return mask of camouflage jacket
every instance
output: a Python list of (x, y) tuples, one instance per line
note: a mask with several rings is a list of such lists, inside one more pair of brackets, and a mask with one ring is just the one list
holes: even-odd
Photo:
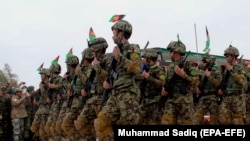
[(15, 119), (27, 117), (27, 114), (25, 106), (26, 98), (24, 97), (20, 97), (16, 95), (13, 95), (11, 99), (11, 119)]

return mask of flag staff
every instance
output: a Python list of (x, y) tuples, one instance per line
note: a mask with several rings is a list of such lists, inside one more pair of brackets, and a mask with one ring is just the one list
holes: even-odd
[(196, 24), (194, 22), (195, 35), (196, 48), (197, 56), (197, 63), (199, 66), (199, 60), (198, 49), (197, 36), (196, 28)]

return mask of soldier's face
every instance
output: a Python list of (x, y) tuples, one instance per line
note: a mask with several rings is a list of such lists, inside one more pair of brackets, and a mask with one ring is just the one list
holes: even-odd
[(118, 31), (117, 29), (113, 29), (112, 33), (113, 31), (113, 34), (112, 38), (115, 44), (119, 43), (121, 40), (121, 34), (123, 33), (119, 32)]

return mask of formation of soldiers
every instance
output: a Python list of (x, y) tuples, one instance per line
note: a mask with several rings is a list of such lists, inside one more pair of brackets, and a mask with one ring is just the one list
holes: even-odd
[[(33, 134), (38, 137), (42, 141), (59, 141), (63, 140), (68, 141), (93, 141), (97, 139), (100, 141), (112, 141), (114, 135), (112, 125), (136, 125), (140, 124), (147, 125), (228, 125), (230, 124), (239, 125), (250, 124), (250, 119), (249, 94), (249, 88), (250, 74), (244, 63), (237, 62), (239, 52), (237, 48), (232, 46), (227, 47), (224, 52), (224, 56), (226, 56), (227, 63), (222, 67), (215, 64), (215, 57), (209, 54), (202, 58), (202, 63), (198, 68), (194, 66), (192, 62), (185, 60), (188, 56), (185, 44), (179, 40), (170, 42), (167, 48), (170, 52), (170, 56), (172, 61), (166, 68), (157, 64), (158, 53), (151, 49), (145, 49), (141, 52), (139, 45), (128, 43), (132, 33), (132, 25), (127, 21), (123, 20), (119, 20), (112, 26), (113, 40), (116, 45), (111, 54), (105, 53), (108, 46), (107, 41), (102, 37), (98, 37), (88, 43), (88, 47), (83, 50), (81, 59), (73, 54), (68, 54), (65, 61), (67, 68), (67, 72), (61, 77), (61, 65), (54, 61), (49, 68), (42, 68), (39, 73), (41, 77), (41, 82), (35, 96), (34, 101), (38, 106), (30, 128)], [(204, 120), (204, 116), (210, 116), (210, 121)]]

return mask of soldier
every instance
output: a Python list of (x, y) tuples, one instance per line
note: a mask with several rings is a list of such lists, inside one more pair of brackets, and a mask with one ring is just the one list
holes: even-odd
[(13, 130), (13, 140), (16, 141), (23, 141), (24, 139), (24, 118), (27, 117), (27, 113), (25, 108), (25, 104), (28, 97), (29, 98), (30, 96), (26, 94), (23, 94), (21, 89), (17, 88), (15, 90), (15, 95), (12, 96), (11, 101), (11, 106), (12, 104), (11, 111), (11, 115)]
[(46, 122), (45, 129), (46, 132), (49, 136), (49, 140), (54, 140), (52, 141), (60, 140), (60, 135), (55, 131), (55, 127), (57, 119), (58, 119), (59, 111), (58, 107), (62, 98), (63, 90), (62, 80), (62, 76), (60, 76), (61, 70), (61, 65), (57, 63), (59, 56), (54, 60), (57, 60), (54, 64), (54, 62), (53, 61), (49, 69), (50, 73), (50, 80), (48, 84), (49, 91), (47, 99), (46, 99), (48, 103), (51, 103), (51, 105), (48, 118)]
[(179, 125), (192, 125), (193, 123), (194, 106), (193, 103), (193, 92), (192, 92), (194, 88), (197, 84), (197, 69), (193, 67), (191, 62), (185, 61), (185, 57), (184, 59), (181, 58), (185, 55), (186, 51), (186, 48), (184, 44), (179, 40), (178, 41), (174, 41), (170, 42), (167, 48), (170, 52), (170, 56), (172, 60), (169, 65), (167, 71), (167, 79), (165, 85), (162, 90), (161, 94), (164, 98), (164, 96), (168, 96), (168, 97), (165, 103), (164, 113), (162, 117), (161, 124), (166, 125), (178, 124)]
[(106, 49), (108, 45), (105, 39), (101, 37), (98, 37), (93, 41), (89, 43), (90, 50), (92, 51), (92, 56), (93, 54), (94, 59), (92, 62), (92, 67), (90, 68), (90, 72), (88, 76), (88, 78), (84, 87), (81, 93), (82, 95), (86, 100), (85, 104), (80, 114), (74, 122), (74, 124), (76, 128), (82, 136), (82, 140), (87, 141), (91, 141), (96, 140), (96, 136), (94, 131), (94, 127), (93, 123), (95, 118), (97, 117), (97, 112), (98, 114), (101, 110), (102, 106), (103, 82), (106, 78), (107, 72), (105, 69), (104, 54), (105, 56)]
[(225, 70), (223, 74), (223, 77), (220, 88), (219, 87), (218, 94), (224, 97), (221, 104), (219, 108), (219, 120), (220, 124), (225, 125), (232, 124), (236, 125), (240, 125), (244, 124), (244, 117), (246, 113), (246, 107), (244, 97), (244, 93), (246, 92), (247, 86), (247, 82), (246, 73), (243, 68), (242, 64), (237, 63), (237, 57), (239, 56), (239, 52), (237, 48), (230, 45), (229, 47), (224, 50), (224, 55), (226, 58), (227, 63), (225, 65)]
[(250, 68), (247, 67), (247, 64), (244, 65), (246, 65), (245, 68), (247, 76), (247, 80), (248, 86), (247, 87), (247, 91), (245, 95), (245, 99), (246, 103), (245, 102), (246, 106), (246, 112), (245, 123), (246, 125), (250, 125)]
[(113, 40), (117, 45), (113, 50), (113, 58), (110, 66), (112, 69), (108, 72), (109, 76), (108, 77), (112, 76), (113, 81), (104, 81), (103, 86), (106, 89), (110, 89), (112, 86), (112, 93), (108, 99), (102, 110), (94, 121), (94, 125), (97, 137), (101, 141), (105, 139), (113, 140), (113, 132), (112, 125), (115, 121), (117, 124), (128, 125), (133, 125), (139, 123), (139, 113), (138, 113), (140, 94), (140, 84), (136, 77), (136, 76), (141, 74), (141, 68), (142, 62), (140, 54), (140, 48), (138, 44), (131, 44), (127, 41), (130, 39), (132, 32), (132, 26), (129, 22), (124, 20), (120, 20), (115, 23), (112, 27), (113, 36)]
[(50, 102), (48, 104), (46, 100), (48, 96), (48, 88), (49, 78), (50, 76), (49, 69), (43, 67), (39, 73), (41, 78), (41, 81), (39, 85), (39, 89), (37, 90), (36, 91), (36, 95), (34, 101), (35, 104), (38, 105), (38, 108), (36, 112), (33, 120), (31, 126), (31, 130), (34, 134), (39, 136), (41, 140), (42, 141), (46, 141), (47, 139), (47, 135), (44, 129), (45, 124), (47, 120), (49, 113)]
[[(76, 80), (77, 77), (75, 73), (76, 68), (79, 64), (79, 60), (78, 57), (72, 54), (66, 58), (67, 71), (63, 78), (63, 85), (66, 91), (66, 96), (67, 98), (63, 101), (56, 126), (56, 130), (61, 134), (62, 134), (67, 138), (70, 140), (71, 135), (69, 135), (69, 130), (62, 130), (65, 129), (65, 128), (63, 124), (63, 119), (70, 113), (72, 113), (78, 115), (78, 107), (76, 107), (75, 103), (79, 103), (80, 96), (79, 95), (75, 95), (74, 92)], [(73, 106), (72, 104), (73, 102)], [(72, 124), (71, 126), (73, 126)]]
[(217, 100), (218, 97), (217, 92), (218, 89), (221, 81), (221, 70), (217, 67), (215, 65), (215, 57), (208, 54), (201, 59), (202, 63), (200, 69), (200, 81), (195, 93), (195, 97), (196, 96), (200, 97), (196, 106), (196, 109), (194, 117), (194, 124), (199, 125), (205, 125), (204, 118), (205, 115), (208, 111), (210, 118), (209, 124), (213, 125), (217, 125), (218, 123), (218, 110), (219, 104)]
[(143, 52), (142, 56), (145, 60), (145, 66), (142, 74), (144, 78), (143, 82), (141, 83), (141, 87), (142, 99), (140, 111), (143, 121), (142, 125), (143, 124), (147, 125), (148, 124), (152, 125), (159, 124), (160, 124), (161, 120), (162, 112), (162, 108), (160, 105), (160, 100), (161, 96), (159, 92), (161, 91), (162, 87), (165, 82), (165, 73), (162, 67), (156, 63), (157, 59), (158, 56), (156, 51), (152, 49), (147, 49)]

